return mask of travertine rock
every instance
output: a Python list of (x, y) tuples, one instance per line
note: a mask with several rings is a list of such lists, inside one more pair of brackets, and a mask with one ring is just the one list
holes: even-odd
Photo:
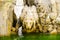
[(48, 25), (48, 30), (50, 33), (53, 29), (53, 25)]
[(60, 24), (57, 28), (57, 32), (60, 33)]
[(2, 36), (6, 35), (4, 36), (7, 36), (11, 34), (11, 30), (13, 19), (12, 20), (13, 16), (13, 11), (14, 3), (13, 5), (12, 1), (8, 1), (10, 2), (4, 0), (0, 0), (0, 35)]
[[(16, 24), (16, 26), (22, 26), (24, 31), (26, 31), (26, 32), (37, 32), (40, 31), (40, 32), (44, 32), (44, 33), (46, 32), (49, 31), (50, 34), (57, 34), (57, 32), (60, 32), (60, 29), (59, 28), (60, 28), (60, 1), (59, 0), (21, 0), (22, 1), (22, 3), (18, 3), (17, 1), (16, 6), (15, 5), (16, 9), (14, 9), (15, 10), (16, 15), (15, 18), (12, 19), (13, 16), (14, 16), (14, 14), (12, 14), (13, 13), (13, 7), (15, 6), (13, 4), (15, 4), (15, 0), (12, 1), (12, 0), (9, 0), (7, 1), (7, 0), (0, 0), (0, 18), (1, 20), (0, 21), (1, 23), (0, 23), (0, 30), (2, 30), (0, 31), (0, 34), (4, 34), (5, 35), (5, 34), (10, 34), (11, 26), (13, 31), (19, 30), (14, 28), (15, 27), (15, 24), (14, 27), (12, 27), (12, 23), (15, 20), (15, 21), (19, 21), (20, 24)], [(23, 3), (23, 1), (25, 2)], [(16, 16), (18, 17), (16, 18)], [(16, 9), (18, 9), (16, 10)], [(21, 12), (23, 12), (21, 13)], [(3, 13), (5, 13), (3, 14)], [(4, 28), (2, 29), (2, 28)], [(4, 31), (4, 30), (6, 30)], [(9, 30), (7, 31), (7, 30)], [(17, 0), (18, 1), (18, 0)], [(3, 2), (4, 1), (4, 2)], [(20, 2), (20, 1), (19, 1)], [(17, 11), (18, 10), (18, 11)], [(15, 19), (16, 18), (16, 19)], [(18, 23), (18, 22), (17, 22)], [(21, 22), (21, 23), (20, 23)], [(13, 23), (14, 24), (14, 23)], [(3, 26), (3, 27), (2, 27)], [(18, 27), (17, 27), (18, 28)], [(1, 31), (2, 31), (2, 32)]]
[[(37, 33), (39, 30), (40, 32), (46, 32), (49, 31), (50, 34), (57, 34), (57, 32), (60, 32), (60, 29), (59, 28), (60, 27), (60, 1), (59, 0), (28, 0), (28, 1), (27, 0), (24, 0), (25, 1), (25, 4), (21, 14), (22, 13), (20, 17), (24, 30), (26, 30), (27, 32), (31, 32), (35, 30)], [(33, 7), (32, 5), (34, 5), (35, 4), (35, 6)], [(32, 25), (35, 25), (32, 27)], [(32, 3), (31, 1), (33, 1)], [(27, 4), (28, 6), (26, 6)], [(34, 2), (36, 2), (34, 3)], [(30, 3), (31, 3), (31, 4)], [(32, 15), (33, 15), (33, 16)], [(36, 25), (37, 24), (37, 25)], [(58, 25), (59, 25), (59, 26)], [(34, 29), (35, 28), (35, 29)]]
[[(58, 31), (60, 30), (58, 29), (59, 26), (57, 25), (60, 24), (60, 1), (59, 0), (36, 0), (32, 2), (36, 2), (34, 3), (36, 6), (37, 13), (38, 15), (33, 14), (36, 19), (36, 21), (38, 19), (38, 22), (37, 22), (39, 27), (36, 28), (39, 28), (39, 30), (40, 32), (43, 31), (43, 32), (46, 32), (49, 31), (49, 33), (54, 34), (54, 33), (57, 33), (57, 29), (58, 29)], [(23, 22), (25, 22), (25, 25), (28, 30), (28, 28), (33, 28), (31, 27), (33, 22), (34, 21), (33, 16), (31, 16), (31, 19), (33, 19), (33, 20), (30, 20), (30, 17), (28, 15), (26, 16), (27, 12), (26, 12), (27, 8), (29, 10), (29, 8), (26, 6), (26, 9), (24, 8), (25, 10), (23, 10), (23, 14), (21, 15), (21, 18), (23, 20)], [(29, 5), (29, 7), (32, 7), (30, 6), (31, 5), (30, 2), (26, 2), (29, 3), (29, 4), (26, 5)], [(30, 22), (28, 22), (27, 24), (26, 23), (27, 20), (29, 20)], [(32, 14), (32, 12), (31, 11), (33, 8), (30, 11), (31, 13), (30, 14)], [(29, 23), (29, 25), (30, 27), (28, 27), (28, 25), (27, 25)], [(33, 5), (33, 3), (32, 4)], [(30, 24), (31, 23), (31, 25)], [(35, 25), (36, 26), (36, 24)], [(27, 0), (26, 0), (27, 1)], [(28, 12), (29, 13), (29, 12)], [(36, 17), (35, 17), (36, 16)], [(37, 17), (38, 16), (38, 17)], [(32, 21), (32, 22), (31, 21)], [(36, 23), (36, 22), (35, 22)], [(23, 23), (24, 24), (24, 23)], [(27, 26), (26, 25), (27, 25)], [(47, 26), (46, 25), (47, 25)], [(37, 30), (37, 29), (36, 30)]]
[(30, 7), (26, 6), (24, 8), (22, 14), (24, 15), (21, 15), (21, 20), (24, 20), (22, 21), (23, 23), (23, 27), (27, 29), (26, 30), (27, 32), (31, 32), (35, 30), (36, 28), (36, 24), (38, 21), (38, 16), (36, 11), (36, 7), (34, 5)]
[(52, 34), (57, 34), (57, 30), (55, 29), (54, 29), (49, 33)]

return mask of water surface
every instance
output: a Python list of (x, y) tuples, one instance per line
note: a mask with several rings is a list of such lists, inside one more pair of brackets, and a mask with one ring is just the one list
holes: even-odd
[(0, 37), (0, 40), (60, 40), (60, 34), (55, 35), (45, 34), (36, 33), (33, 33), (29, 34), (24, 34), (24, 37), (22, 38), (16, 35), (12, 35), (8, 37)]

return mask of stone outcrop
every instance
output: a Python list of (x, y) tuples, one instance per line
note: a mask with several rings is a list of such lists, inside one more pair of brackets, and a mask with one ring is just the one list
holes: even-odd
[[(9, 35), (11, 33), (11, 29), (12, 29), (12, 31), (16, 31), (16, 30), (19, 30), (14, 28), (15, 26), (18, 27), (19, 26), (23, 27), (23, 30), (24, 32), (42, 32), (43, 33), (57, 34), (57, 32), (60, 33), (60, 1), (59, 0), (39, 0), (37, 1), (37, 0), (24, 0), (24, 5), (22, 1), (22, 4), (18, 5), (16, 4), (16, 6), (19, 8), (17, 10), (20, 8), (22, 9), (22, 11), (20, 10), (20, 17), (19, 16), (17, 16), (17, 18), (16, 18), (16, 15), (18, 15), (18, 14), (16, 14), (16, 15), (15, 14), (13, 14), (13, 8), (15, 3), (15, 0), (12, 1), (12, 0), (9, 0), (7, 1), (7, 0), (0, 0), (0, 18), (1, 20), (0, 20), (0, 35)], [(14, 21), (17, 22), (17, 19), (18, 19), (19, 22), (19, 24), (17, 24), (17, 26), (16, 26), (16, 24), (14, 23)], [(13, 27), (12, 27), (12, 23), (15, 24), (15, 25), (13, 25)], [(17, 11), (16, 12), (17, 13)], [(15, 17), (13, 18), (13, 17)], [(18, 13), (19, 13), (19, 12)], [(14, 15), (15, 15), (15, 16)], [(19, 19), (18, 18), (19, 18)], [(2, 32), (1, 31), (2, 31)]]
[[(38, 27), (38, 30), (40, 30), (40, 32), (43, 32), (43, 33), (48, 32), (52, 34), (59, 32), (60, 29), (59, 29), (60, 21), (59, 20), (60, 20), (59, 14), (60, 15), (60, 11), (59, 11), (60, 9), (59, 10), (60, 6), (59, 5), (60, 5), (60, 1), (59, 0), (39, 0), (37, 1), (37, 0), (35, 0), (35, 4), (34, 1), (33, 2), (31, 2), (31, 5), (30, 2), (27, 2), (27, 4), (26, 4), (26, 2), (25, 2), (25, 5), (28, 5), (30, 8), (32, 5), (35, 5), (36, 6), (36, 10), (38, 15), (38, 22), (39, 22), (39, 25), (40, 27)], [(25, 14), (25, 13), (23, 15), (21, 15), (22, 18), (20, 18), (24, 20), (25, 18), (24, 16), (26, 16), (27, 13)], [(26, 10), (24, 10), (24, 13)], [(33, 27), (30, 27), (30, 28), (33, 28)], [(29, 16), (27, 16), (28, 18)], [(27, 19), (28, 20), (29, 18)], [(25, 20), (25, 21), (27, 21)], [(29, 21), (28, 22), (29, 23)], [(26, 0), (27, 1), (27, 0)], [(28, 1), (29, 1), (29, 0)], [(28, 9), (28, 8), (27, 8)], [(28, 10), (27, 10), (28, 11)], [(33, 14), (33, 13), (32, 13)], [(37, 15), (36, 15), (37, 16)], [(24, 25), (24, 24), (23, 24)], [(31, 26), (31, 25), (30, 25)], [(36, 27), (37, 28), (37, 27)], [(28, 29), (29, 29), (29, 28)], [(37, 29), (36, 30), (37, 30)]]
[(11, 30), (13, 19), (13, 10), (14, 4), (13, 0), (0, 0), (0, 36), (5, 36), (3, 35), (7, 36), (11, 34)]

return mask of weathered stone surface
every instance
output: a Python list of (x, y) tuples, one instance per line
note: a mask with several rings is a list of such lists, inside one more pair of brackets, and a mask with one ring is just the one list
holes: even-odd
[(22, 21), (24, 29), (26, 29), (26, 32), (33, 32), (36, 28), (37, 24), (36, 24), (38, 21), (38, 16), (36, 11), (36, 7), (34, 5), (30, 7), (26, 6), (24, 8), (22, 13), (23, 15), (22, 14), (20, 18), (22, 18), (20, 19), (24, 21)]
[[(15, 3), (15, 0), (12, 1), (12, 0), (9, 0), (7, 1), (7, 0), (0, 0), (0, 18), (1, 20), (0, 21), (1, 23), (0, 23), (0, 33), (2, 35), (10, 34), (10, 31), (11, 31), (11, 26), (13, 31), (19, 30), (14, 28), (16, 24), (14, 25), (14, 27), (12, 27), (12, 23), (14, 20), (17, 21), (18, 18), (19, 18), (19, 22), (20, 24), (17, 24), (17, 28), (18, 28), (18, 26), (22, 26), (23, 27), (23, 31), (25, 31), (25, 32), (43, 32), (44, 33), (48, 31), (50, 34), (57, 34), (57, 32), (60, 32), (60, 1), (59, 0), (39, 0), (37, 1), (37, 0), (24, 0), (25, 3), (24, 3), (24, 5), (23, 5), (23, 1), (21, 5), (19, 3), (16, 4), (17, 7), (19, 8), (17, 10), (19, 10), (21, 8), (21, 9), (24, 9), (22, 10), (22, 13), (21, 13), (21, 10), (20, 10), (20, 14), (22, 14), (20, 15), (20, 18), (19, 18), (18, 14), (17, 14), (17, 18), (16, 18), (16, 15), (14, 16), (14, 14), (12, 14), (13, 13), (13, 6), (15, 6), (13, 5)], [(14, 16), (15, 18), (12, 19), (12, 16)], [(19, 4), (18, 6), (17, 4)], [(23, 5), (22, 7), (21, 5)], [(36, 2), (34, 3), (34, 2)], [(23, 8), (23, 7), (25, 7)], [(21, 7), (20, 7), (21, 6)], [(17, 13), (17, 12), (16, 12)], [(19, 12), (18, 12), (19, 13)], [(21, 23), (20, 22), (21, 22)], [(14, 23), (13, 24), (14, 24)], [(2, 32), (1, 32), (2, 31)]]
[(9, 1), (1, 0), (0, 1), (0, 35), (5, 36), (3, 35), (7, 36), (11, 34), (11, 30), (13, 19), (13, 11), (14, 3), (13, 5), (12, 0), (8, 2)]
[[(29, 0), (28, 1), (27, 0), (24, 0), (25, 1), (25, 7), (23, 8), (23, 11), (21, 16), (20, 18), (23, 24), (23, 26), (26, 26), (26, 27), (24, 27), (25, 29), (24, 30), (27, 30), (28, 32), (31, 32), (31, 30), (28, 30), (32, 28), (32, 25), (34, 20), (37, 20), (38, 19), (38, 22), (37, 22), (38, 25), (35, 24), (34, 26), (36, 27), (35, 31), (37, 31), (37, 32), (40, 31), (40, 32), (46, 32), (49, 31), (50, 34), (56, 34), (57, 33), (57, 29), (58, 29), (58, 33), (60, 29), (58, 28), (59, 27), (58, 24), (60, 24), (60, 13), (59, 12), (60, 12), (60, 3), (59, 3), (60, 1), (59, 0), (39, 0), (38, 1), (36, 0), (35, 1), (33, 0), (33, 2), (31, 2), (31, 4), (30, 4)], [(33, 14), (34, 15), (34, 17), (36, 16), (36, 18), (35, 19), (33, 19), (33, 16), (29, 16), (31, 14), (32, 15), (32, 12), (35, 13), (34, 11), (31, 12), (31, 10), (35, 7), (32, 8), (32, 5), (34, 5), (35, 4), (37, 10), (36, 10), (38, 15), (38, 18), (37, 15)], [(31, 9), (30, 12), (27, 13), (27, 11), (29, 10), (29, 7), (30, 7), (30, 9)], [(29, 7), (27, 7), (26, 5), (29, 5)], [(26, 4), (26, 1), (27, 1), (27, 4)], [(34, 30), (33, 28), (32, 30)], [(30, 1), (32, 1), (30, 0)], [(30, 14), (28, 15), (28, 14)], [(34, 2), (35, 2), (35, 3)], [(33, 3), (34, 3), (34, 4)], [(32, 8), (32, 9), (31, 9)], [(27, 15), (27, 16), (26, 15)], [(31, 19), (31, 20), (30, 20)], [(27, 21), (28, 21), (28, 22)], [(36, 22), (35, 23), (36, 23)]]

